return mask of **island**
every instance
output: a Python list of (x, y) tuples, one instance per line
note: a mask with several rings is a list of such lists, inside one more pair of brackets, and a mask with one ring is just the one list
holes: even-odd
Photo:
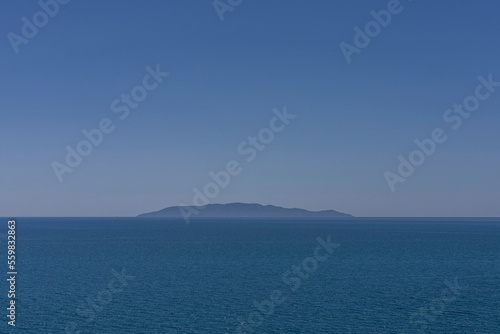
[(312, 211), (296, 208), (287, 208), (270, 205), (264, 205), (253, 203), (230, 203), (226, 204), (209, 204), (203, 207), (199, 207), (195, 206), (191, 207), (171, 206), (161, 210), (142, 214), (137, 217), (154, 217), (177, 218), (182, 218), (181, 210), (185, 212), (186, 210), (193, 209), (199, 212), (193, 218), (246, 218), (346, 218), (354, 216), (333, 210)]

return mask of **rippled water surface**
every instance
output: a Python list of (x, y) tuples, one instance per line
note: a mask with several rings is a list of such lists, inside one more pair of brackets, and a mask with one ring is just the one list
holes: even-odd
[[(187, 225), (182, 221), (154, 219), (62, 219), (18, 218), (17, 222), (18, 288), (16, 332), (33, 333), (193, 333), (500, 333), (500, 220), (407, 220), (389, 219), (315, 220), (199, 220)], [(2, 239), (0, 254), (4, 254), (6, 274), (6, 242)], [(6, 293), (2, 293), (1, 302), (7, 308)], [(8, 287), (5, 280), (0, 287), (7, 293)], [(5, 322), (1, 331), (10, 332)]]

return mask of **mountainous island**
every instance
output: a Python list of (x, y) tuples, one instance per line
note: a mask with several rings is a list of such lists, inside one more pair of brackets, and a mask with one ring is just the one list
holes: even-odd
[(333, 210), (313, 211), (309, 211), (304, 209), (292, 208), (286, 208), (270, 205), (239, 203), (230, 203), (226, 204), (209, 204), (204, 207), (188, 207), (172, 206), (158, 211), (139, 215), (138, 217), (154, 217), (177, 218), (182, 218), (181, 209), (185, 211), (191, 208), (200, 212), (192, 217), (201, 218), (238, 218), (242, 217), (255, 218), (328, 218), (351, 217), (353, 216)]

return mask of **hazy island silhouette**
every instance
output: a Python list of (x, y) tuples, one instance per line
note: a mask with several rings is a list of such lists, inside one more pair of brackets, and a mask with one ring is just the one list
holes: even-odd
[(195, 217), (204, 218), (223, 218), (221, 217), (234, 218), (244, 217), (253, 218), (325, 218), (352, 217), (352, 215), (332, 210), (313, 211), (297, 208), (287, 208), (271, 205), (263, 205), (255, 203), (229, 203), (225, 204), (209, 204), (203, 207), (195, 206), (171, 206), (158, 211), (142, 214), (137, 217), (155, 217), (178, 218), (182, 218), (182, 209), (191, 208), (195, 209), (200, 212)]

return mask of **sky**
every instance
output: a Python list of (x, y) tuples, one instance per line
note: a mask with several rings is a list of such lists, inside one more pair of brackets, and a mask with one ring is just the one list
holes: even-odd
[[(226, 170), (230, 160), (239, 163), (239, 173), (234, 173), (206, 198), (212, 203), (247, 202), (317, 210), (332, 209), (364, 217), (500, 217), (499, 195), (500, 89), (492, 84), (478, 88), (483, 99), (474, 98), (481, 79), (500, 83), (500, 45), (495, 37), (500, 29), (498, 1), (434, 1), (426, 0), (378, 1), (304, 1), (232, 0), (210, 1), (130, 1), (73, 1), (55, 6), (53, 0), (40, 1), (51, 15), (37, 13), (43, 9), (38, 1), (5, 1), (1, 15), (0, 80), (0, 216), (131, 216), (181, 204), (192, 205), (196, 187), (201, 193), (213, 181), (209, 173)], [(81, 131), (98, 129), (105, 120), (107, 130), (73, 169), (66, 161), (68, 146), (75, 150), (86, 138)], [(414, 141), (432, 138), (434, 129), (442, 129), (441, 144), (432, 139), (428, 153), (414, 153), (412, 161), (398, 172), (400, 155), (406, 162), (418, 147)], [(261, 134), (267, 144), (257, 143), (254, 160), (239, 151), (251, 148), (249, 137)], [(475, 110), (461, 117), (458, 129), (458, 112), (446, 111), (467, 100)], [(119, 99), (134, 92), (140, 101), (127, 105)], [(284, 122), (274, 119), (285, 112), (291, 115)], [(280, 131), (269, 132), (270, 123), (279, 124)], [(383, 24), (374, 24), (373, 10)]]

